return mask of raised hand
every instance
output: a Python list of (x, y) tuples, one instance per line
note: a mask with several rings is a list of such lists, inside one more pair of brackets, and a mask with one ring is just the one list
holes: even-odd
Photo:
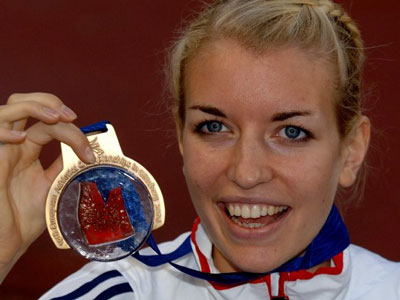
[[(50, 185), (62, 168), (62, 162), (60, 157), (47, 169), (43, 169), (38, 157), (44, 145), (55, 139), (70, 145), (82, 161), (89, 163), (94, 161), (94, 157), (86, 137), (72, 122), (77, 116), (73, 111), (63, 104), (61, 100), (54, 95), (43, 93), (30, 93), (28, 94), (12, 94), (5, 105), (0, 106), (0, 282), (4, 279), (9, 270), (30, 245), (43, 231), (45, 227), (45, 201)], [(25, 128), (29, 117), (35, 118), (39, 121), (29, 128)]]

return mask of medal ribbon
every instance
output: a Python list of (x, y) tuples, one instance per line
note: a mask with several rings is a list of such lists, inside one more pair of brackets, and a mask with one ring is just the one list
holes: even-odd
[(304, 255), (293, 258), (279, 267), (267, 273), (250, 273), (246, 272), (226, 273), (206, 273), (185, 267), (174, 263), (173, 260), (177, 259), (193, 251), (191, 247), (190, 236), (174, 251), (168, 254), (162, 254), (151, 234), (146, 243), (158, 254), (154, 255), (142, 255), (137, 252), (131, 255), (146, 265), (153, 267), (168, 263), (180, 271), (191, 276), (220, 284), (235, 284), (247, 282), (264, 276), (270, 273), (279, 272), (287, 272), (301, 270), (306, 270), (330, 259), (341, 252), (349, 246), (350, 242), (348, 233), (345, 225), (335, 205), (333, 205), (327, 220), (318, 234), (305, 250)]

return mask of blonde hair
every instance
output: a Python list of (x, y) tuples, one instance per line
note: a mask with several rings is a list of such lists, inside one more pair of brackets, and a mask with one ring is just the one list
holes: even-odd
[(361, 114), (360, 87), (362, 66), (364, 59), (363, 43), (357, 26), (340, 5), (328, 0), (216, 0), (207, 6), (197, 17), (180, 35), (171, 49), (167, 71), (167, 77), (173, 102), (172, 109), (178, 128), (182, 128), (185, 121), (185, 100), (184, 81), (185, 69), (188, 63), (198, 52), (201, 47), (219, 38), (230, 38), (237, 41), (249, 49), (260, 52), (272, 47), (293, 45), (303, 49), (316, 50), (334, 64), (337, 71), (336, 102), (336, 113), (339, 132), (342, 137), (346, 137), (352, 129), (356, 120)]

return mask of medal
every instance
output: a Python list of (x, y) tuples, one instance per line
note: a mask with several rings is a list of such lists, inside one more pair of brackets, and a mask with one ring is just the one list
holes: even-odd
[(73, 249), (88, 259), (102, 261), (110, 261), (120, 259), (137, 251), (146, 241), (152, 231), (164, 225), (165, 209), (162, 195), (159, 187), (152, 175), (142, 166), (133, 160), (124, 156), (120, 147), (115, 131), (111, 124), (103, 122), (81, 129), (88, 135), (88, 139), (96, 158), (94, 164), (86, 164), (80, 160), (68, 145), (61, 143), (63, 163), (63, 169), (52, 184), (47, 197), (46, 208), (46, 221), (48, 230), (53, 241), (59, 249)]

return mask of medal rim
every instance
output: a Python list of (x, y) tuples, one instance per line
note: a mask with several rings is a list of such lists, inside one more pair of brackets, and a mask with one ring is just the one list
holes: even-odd
[[(137, 162), (123, 155), (122, 152), (116, 154), (109, 151), (104, 151), (98, 142), (98, 136), (106, 133), (101, 133), (87, 137), (95, 155), (96, 161), (90, 164), (83, 163), (76, 155), (76, 162), (70, 163), (68, 168), (64, 168), (55, 179), (50, 188), (47, 197), (45, 211), (47, 228), (50, 236), (57, 248), (62, 249), (74, 248), (69, 245), (61, 231), (58, 220), (58, 215), (57, 211), (60, 198), (68, 184), (77, 176), (90, 169), (103, 166), (112, 167), (118, 167), (132, 176), (140, 180), (146, 188), (150, 195), (154, 213), (151, 225), (147, 236), (140, 245), (138, 249), (144, 244), (151, 231), (163, 226), (165, 219), (165, 209), (163, 197), (160, 189), (154, 177), (141, 165)], [(106, 124), (109, 133), (116, 141), (119, 144), (113, 128), (110, 124)], [(117, 258), (104, 260), (92, 258), (93, 260), (106, 261), (117, 260), (126, 256), (124, 256)], [(61, 143), (63, 148), (64, 147), (73, 152), (73, 151), (68, 145)], [(132, 253), (128, 253), (127, 256)]]

